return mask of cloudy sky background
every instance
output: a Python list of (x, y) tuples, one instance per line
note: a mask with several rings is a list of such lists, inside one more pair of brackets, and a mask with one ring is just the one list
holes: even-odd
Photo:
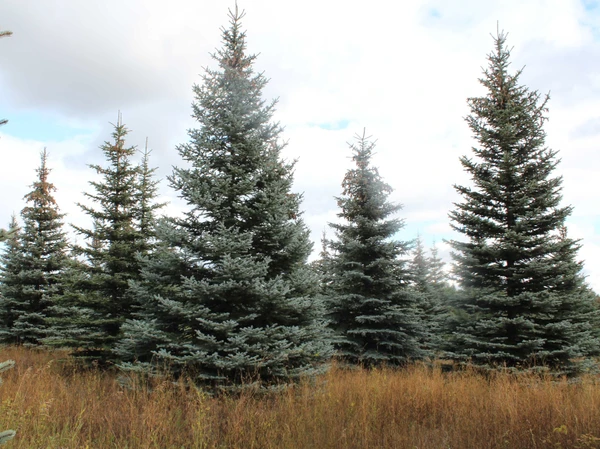
[[(297, 160), (295, 191), (304, 192), (304, 216), (319, 251), (319, 238), (327, 223), (336, 219), (335, 195), (341, 192), (340, 182), (351, 163), (347, 142), (364, 129), (377, 140), (376, 166), (395, 190), (392, 199), (403, 204), (406, 225), (399, 237), (408, 240), (420, 234), (428, 247), (435, 241), (445, 260), (451, 260), (444, 240), (459, 237), (449, 227), (447, 213), (459, 198), (451, 185), (469, 182), (458, 161), (474, 144), (464, 118), (468, 113), (466, 98), (485, 94), (478, 82), (498, 24), (509, 33), (508, 44), (513, 47), (513, 70), (525, 67), (521, 81), (532, 89), (551, 93), (547, 145), (558, 151), (562, 161), (557, 172), (564, 177), (564, 202), (575, 207), (568, 224), (570, 236), (582, 239), (581, 257), (589, 283), (600, 292), (600, 209), (596, 198), (600, 164), (600, 2), (588, 0), (414, 0), (409, 2), (313, 0), (286, 2), (279, 0), (239, 0), (239, 7), (245, 9), (249, 52), (260, 53), (256, 66), (272, 79), (265, 91), (266, 98), (280, 98), (276, 117), (285, 128), (284, 136), (289, 142), (284, 157)], [(152, 162), (163, 179), (180, 160), (175, 145), (188, 141), (186, 130), (195, 124), (191, 118), (192, 84), (199, 82), (204, 67), (216, 67), (208, 54), (220, 45), (220, 27), (227, 24), (227, 10), (234, 2), (130, 0), (81, 1), (77, 0), (5, 0), (0, 3), (0, 30), (12, 30), (14, 36), (0, 40), (0, 118), (10, 119), (0, 130), (0, 224), (6, 226), (12, 213), (20, 211), (39, 162), (39, 152), (47, 146), (59, 203), (69, 223), (84, 225), (89, 222), (76, 205), (94, 175), (86, 164), (104, 162), (98, 146), (108, 140), (119, 109), (130, 132), (128, 143), (142, 147), (147, 136), (152, 150)], [(176, 213), (185, 207), (163, 180), (160, 198), (171, 202), (166, 213)]]

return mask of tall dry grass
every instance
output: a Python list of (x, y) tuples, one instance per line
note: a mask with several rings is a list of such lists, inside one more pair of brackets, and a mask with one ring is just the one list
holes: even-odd
[(248, 393), (239, 397), (212, 398), (182, 383), (158, 382), (150, 388), (141, 386), (133, 391), (122, 389), (110, 373), (77, 371), (70, 363), (58, 362), (64, 355), (59, 352), (39, 352), (17, 348), (0, 350), (0, 359), (15, 359), (18, 367), (5, 375), (0, 391), (0, 429), (11, 428), (18, 431), (17, 437), (6, 448), (241, 448), (312, 448), (408, 448), (412, 449), (461, 448), (600, 448), (600, 386), (595, 378), (589, 377), (576, 384), (529, 376), (521, 378), (505, 375), (486, 378), (471, 372), (444, 374), (439, 370), (417, 365), (405, 370), (345, 371), (335, 369), (313, 383), (307, 382), (271, 396), (259, 396)]

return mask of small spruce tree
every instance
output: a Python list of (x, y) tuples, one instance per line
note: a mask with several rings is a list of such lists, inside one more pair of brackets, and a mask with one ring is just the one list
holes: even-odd
[(136, 220), (139, 236), (136, 240), (138, 244), (137, 251), (137, 257), (146, 257), (152, 252), (156, 244), (156, 234), (155, 229), (157, 218), (155, 213), (167, 204), (155, 202), (158, 195), (158, 186), (160, 181), (155, 178), (156, 168), (150, 168), (150, 156), (151, 150), (148, 149), (148, 139), (146, 139), (146, 143), (139, 168), (136, 211)]
[[(56, 189), (48, 179), (50, 170), (47, 166), (47, 153), (45, 148), (41, 155), (41, 164), (38, 173), (38, 179), (32, 186), (32, 191), (25, 196), (27, 205), (21, 212), (24, 225), (22, 232), (18, 233), (13, 229), (15, 236), (8, 239), (9, 245), (5, 267), (2, 297), (9, 311), (4, 313), (8, 318), (5, 322), (7, 334), (2, 334), (13, 343), (32, 345), (40, 345), (47, 332), (48, 327), (47, 316), (54, 299), (61, 293), (61, 276), (68, 262), (67, 248), (68, 244), (62, 221), (63, 216), (60, 212), (52, 193)], [(16, 227), (16, 222), (12, 221), (11, 228)]]
[(376, 168), (371, 165), (371, 159), (375, 145), (364, 135), (356, 136), (357, 142), (350, 145), (356, 166), (347, 172), (342, 185), (344, 194), (336, 200), (341, 211), (337, 214), (343, 222), (329, 224), (335, 230), (335, 239), (325, 241), (327, 257), (322, 261), (325, 278), (325, 286), (330, 324), (335, 336), (335, 346), (338, 356), (346, 363), (371, 367), (383, 364), (401, 365), (412, 359), (422, 358), (424, 352), (418, 347), (421, 336), (421, 326), (414, 298), (408, 288), (409, 278), (404, 258), (410, 243), (396, 240), (394, 236), (403, 226), (403, 220), (390, 217), (400, 210), (401, 206), (387, 201), (392, 188), (382, 180)]
[(290, 192), (293, 180), (293, 164), (281, 160), (280, 126), (272, 121), (275, 103), (267, 103), (261, 96), (267, 80), (262, 73), (256, 74), (253, 68), (255, 57), (246, 53), (246, 36), (241, 27), (242, 12), (230, 12), (230, 27), (223, 30), (223, 46), (213, 57), (219, 66), (218, 70), (206, 69), (202, 84), (194, 86), (193, 116), (200, 126), (189, 131), (191, 142), (176, 148), (189, 167), (175, 168), (169, 183), (189, 205), (183, 217), (164, 219), (157, 228), (160, 244), (143, 269), (143, 279), (132, 288), (143, 307), (137, 319), (127, 323), (118, 352), (125, 361), (123, 368), (153, 370), (157, 365), (166, 364), (176, 376), (186, 371), (198, 382), (209, 386), (237, 389), (242, 383), (257, 380), (264, 386), (284, 382), (319, 371), (329, 356), (329, 346), (322, 318), (322, 307), (316, 296), (317, 278), (306, 262), (313, 246), (299, 210), (301, 196)]
[(428, 278), (429, 284), (437, 288), (445, 288), (449, 287), (449, 277), (448, 273), (444, 270), (445, 264), (439, 256), (439, 251), (434, 241), (434, 243), (430, 250), (430, 255), (428, 259), (428, 263), (429, 273)]
[(50, 171), (47, 165), (48, 154), (45, 148), (41, 154), (41, 162), (37, 181), (32, 185), (33, 189), (25, 198), (27, 205), (21, 212), (24, 225), (21, 237), (21, 263), (19, 275), (20, 289), (20, 315), (13, 324), (12, 332), (19, 343), (31, 345), (40, 345), (47, 333), (49, 309), (58, 295), (62, 293), (61, 277), (68, 263), (68, 242), (63, 226), (63, 216), (52, 194), (57, 189), (48, 179)]
[[(89, 165), (101, 178), (97, 181), (89, 181), (95, 192), (84, 195), (95, 204), (91, 205), (78, 204), (92, 219), (94, 225), (90, 228), (74, 226), (75, 230), (86, 239), (86, 245), (76, 247), (75, 251), (81, 255), (84, 263), (73, 266), (69, 276), (73, 289), (62, 302), (62, 306), (74, 312), (79, 308), (81, 313), (77, 318), (67, 314), (62, 326), (63, 336), (82, 334), (73, 343), (78, 350), (73, 354), (83, 359), (104, 363), (114, 360), (111, 351), (120, 336), (121, 325), (126, 319), (131, 318), (136, 305), (134, 298), (129, 293), (129, 282), (140, 278), (140, 263), (137, 256), (146, 239), (142, 235), (139, 228), (140, 210), (140, 168), (131, 161), (137, 149), (125, 146), (125, 139), (129, 131), (123, 124), (120, 117), (114, 128), (112, 142), (105, 142), (101, 149), (106, 159), (106, 165)], [(76, 273), (77, 268), (83, 269), (86, 273)], [(146, 201), (143, 207), (150, 207)]]
[(423, 333), (420, 341), (422, 346), (427, 352), (429, 356), (435, 356), (441, 350), (445, 323), (448, 317), (448, 311), (447, 298), (450, 288), (446, 280), (446, 276), (443, 268), (444, 264), (439, 258), (435, 246), (431, 251), (431, 256), (427, 256), (421, 237), (418, 236), (413, 249), (412, 258), (409, 263), (409, 274), (411, 291), (415, 298), (417, 308), (423, 324)]
[(488, 57), (489, 65), (480, 81), (487, 90), (486, 96), (468, 99), (471, 113), (466, 119), (479, 145), (473, 151), (475, 158), (461, 157), (461, 164), (472, 177), (473, 187), (455, 186), (463, 199), (450, 214), (453, 228), (465, 236), (465, 240), (451, 242), (455, 252), (456, 272), (462, 291), (458, 306), (460, 319), (455, 325), (451, 347), (456, 358), (487, 366), (506, 365), (510, 367), (533, 368), (544, 365), (561, 373), (575, 370), (576, 361), (597, 353), (599, 342), (594, 328), (598, 325), (598, 310), (594, 303), (594, 296), (585, 284), (581, 272), (582, 264), (575, 259), (579, 244), (562, 232), (566, 218), (571, 214), (573, 208), (560, 205), (562, 177), (552, 175), (558, 163), (556, 152), (545, 147), (545, 134), (543, 127), (546, 117), (548, 97), (519, 84), (520, 71), (509, 73), (510, 52), (506, 46), (506, 34), (497, 33), (494, 51)]
[(431, 275), (429, 261), (427, 257), (425, 248), (421, 237), (418, 235), (414, 242), (414, 246), (412, 250), (412, 258), (409, 263), (409, 271), (411, 284), (421, 291), (425, 291), (428, 287), (430, 276)]
[(21, 286), (19, 275), (21, 268), (21, 228), (18, 223), (16, 216), (13, 215), (7, 232), (2, 237), (4, 248), (0, 258), (0, 343), (8, 344), (17, 342), (12, 331), (15, 322), (21, 313), (19, 300), (21, 297)]

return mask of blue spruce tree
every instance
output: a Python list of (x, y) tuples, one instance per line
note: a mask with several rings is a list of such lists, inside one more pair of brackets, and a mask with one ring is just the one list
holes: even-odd
[(495, 49), (488, 57), (489, 65), (480, 81), (487, 90), (486, 96), (468, 99), (471, 113), (466, 119), (479, 145), (473, 149), (474, 158), (462, 157), (460, 162), (472, 178), (473, 187), (455, 186), (463, 200), (450, 215), (454, 229), (464, 235), (465, 240), (452, 242), (455, 251), (456, 271), (462, 290), (458, 303), (453, 337), (449, 348), (459, 360), (471, 359), (473, 363), (488, 366), (504, 365), (514, 368), (537, 368), (543, 366), (559, 372), (573, 372), (576, 368), (577, 362), (598, 352), (598, 310), (595, 304), (595, 296), (586, 285), (581, 272), (582, 264), (575, 259), (579, 244), (566, 235), (565, 220), (572, 212), (572, 207), (561, 206), (561, 177), (552, 175), (558, 163), (556, 152), (545, 147), (545, 133), (543, 129), (548, 98), (519, 84), (520, 71), (509, 73), (509, 51), (506, 47), (506, 36), (500, 32), (495, 39)]
[(176, 376), (186, 372), (200, 383), (219, 388), (238, 388), (241, 383), (257, 380), (263, 385), (284, 382), (319, 371), (330, 354), (322, 317), (322, 306), (316, 298), (317, 278), (306, 262), (313, 246), (299, 210), (301, 195), (291, 193), (294, 164), (282, 161), (281, 127), (272, 121), (275, 102), (266, 102), (261, 96), (268, 79), (253, 70), (255, 56), (246, 53), (246, 36), (241, 27), (242, 14), (236, 9), (230, 16), (230, 26), (222, 32), (223, 46), (213, 57), (220, 68), (205, 71), (202, 84), (194, 86), (193, 116), (200, 126), (189, 131), (190, 142), (177, 148), (187, 168), (175, 168), (169, 181), (188, 207), (183, 217), (164, 219), (157, 228), (158, 246), (154, 254), (146, 259), (141, 281), (132, 286), (142, 308), (137, 319), (126, 323), (118, 353), (126, 362), (122, 366), (129, 369), (154, 370), (156, 366), (166, 364)]
[(408, 251), (410, 243), (396, 240), (394, 236), (403, 226), (403, 220), (391, 217), (402, 207), (387, 201), (392, 188), (382, 180), (376, 168), (371, 165), (374, 144), (364, 135), (357, 137), (357, 143), (350, 146), (356, 166), (347, 172), (342, 185), (344, 194), (336, 200), (341, 211), (337, 214), (343, 222), (329, 225), (334, 229), (336, 238), (332, 240), (325, 239), (320, 269), (324, 274), (324, 291), (327, 301), (330, 324), (335, 336), (335, 347), (341, 360), (349, 364), (370, 367), (382, 365), (402, 365), (413, 359), (421, 358), (424, 354), (419, 346), (422, 330), (414, 295), (409, 289), (409, 276), (405, 262), (402, 258)]
[(3, 275), (3, 282), (0, 288), (4, 303), (3, 310), (0, 314), (4, 315), (3, 326), (8, 333), (2, 333), (3, 341), (29, 345), (40, 345), (47, 334), (49, 313), (54, 301), (62, 292), (61, 279), (68, 262), (68, 244), (62, 221), (63, 216), (60, 212), (52, 193), (55, 189), (54, 185), (48, 181), (50, 170), (47, 166), (47, 154), (45, 149), (41, 155), (41, 164), (38, 173), (38, 179), (34, 182), (32, 191), (25, 196), (27, 204), (21, 213), (24, 225), (21, 233), (17, 232), (15, 220), (10, 226), (15, 235), (8, 238), (8, 248), (4, 258)]
[(7, 231), (3, 232), (0, 238), (0, 242), (4, 243), (3, 253), (0, 256), (0, 343), (16, 343), (12, 329), (16, 320), (20, 315), (19, 300), (21, 293), (19, 274), (21, 270), (21, 234), (22, 230), (18, 223), (15, 215), (13, 215)]
[(74, 348), (73, 355), (78, 359), (87, 363), (111, 364), (115, 357), (112, 351), (115, 344), (121, 337), (121, 326), (126, 319), (131, 319), (139, 303), (129, 290), (130, 282), (139, 280), (141, 275), (140, 258), (148, 254), (154, 244), (154, 213), (162, 205), (154, 202), (158, 182), (153, 179), (154, 170), (149, 167), (149, 152), (146, 147), (141, 164), (135, 164), (132, 159), (136, 152), (135, 147), (125, 146), (125, 139), (129, 131), (123, 124), (119, 115), (118, 123), (114, 126), (113, 141), (104, 143), (101, 148), (106, 159), (106, 165), (90, 165), (101, 176), (99, 181), (90, 182), (95, 192), (85, 194), (95, 204), (79, 206), (92, 218), (93, 225), (89, 228), (74, 227), (85, 239), (87, 244), (75, 248), (74, 253), (77, 258), (69, 266), (64, 275), (64, 294), (58, 299), (54, 312), (52, 333), (45, 341), (48, 345)]
[(427, 256), (422, 240), (418, 235), (408, 267), (411, 293), (415, 296), (416, 305), (423, 324), (423, 332), (420, 340), (422, 348), (426, 350), (430, 357), (439, 356), (444, 337), (445, 325), (449, 315), (448, 300), (453, 290), (448, 284), (446, 275), (443, 269), (444, 264), (438, 256), (435, 246), (431, 249), (431, 256)]

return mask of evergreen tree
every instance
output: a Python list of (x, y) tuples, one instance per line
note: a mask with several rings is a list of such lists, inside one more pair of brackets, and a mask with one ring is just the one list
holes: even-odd
[[(13, 273), (5, 273), (8, 282), (3, 291), (4, 300), (10, 302), (8, 315), (13, 316), (7, 321), (11, 342), (30, 345), (39, 345), (46, 334), (48, 325), (46, 319), (53, 300), (61, 292), (61, 275), (68, 262), (67, 249), (68, 244), (64, 230), (62, 219), (64, 215), (60, 213), (52, 192), (57, 189), (48, 180), (50, 170), (47, 166), (47, 153), (45, 148), (41, 155), (41, 166), (37, 169), (38, 179), (32, 186), (33, 190), (24, 197), (28, 205), (21, 212), (24, 226), (17, 245), (9, 243), (9, 251), (18, 249), (19, 254), (12, 259), (19, 262), (12, 267)], [(10, 226), (16, 226), (14, 222)]]
[(317, 259), (311, 262), (310, 266), (316, 272), (320, 279), (321, 292), (325, 293), (329, 284), (329, 264), (331, 260), (331, 256), (328, 245), (329, 246), (327, 237), (325, 229), (322, 234), (321, 241), (321, 250)]
[[(49, 327), (47, 335), (43, 342), (47, 346), (62, 348), (79, 348), (72, 354), (80, 361), (94, 362), (99, 360), (97, 351), (92, 350), (92, 343), (104, 341), (103, 327), (105, 320), (97, 310), (101, 310), (103, 299), (101, 295), (93, 289), (94, 284), (91, 283), (92, 276), (91, 271), (99, 267), (92, 264), (90, 268), (81, 258), (81, 248), (73, 248), (69, 262), (63, 273), (62, 278), (63, 293), (56, 298), (50, 309), (50, 316), (47, 320)], [(97, 240), (92, 240), (91, 247), (97, 249)]]
[(52, 194), (56, 189), (54, 185), (48, 181), (50, 170), (47, 166), (47, 153), (45, 148), (41, 155), (41, 164), (38, 170), (38, 180), (32, 185), (33, 189), (25, 198), (28, 205), (21, 212), (23, 223), (21, 269), (19, 275), (23, 298), (22, 302), (23, 312), (15, 322), (12, 329), (19, 342), (36, 345), (40, 344), (47, 331), (48, 325), (46, 321), (48, 310), (57, 296), (61, 294), (61, 276), (68, 263), (68, 242), (63, 226), (63, 217)]
[(445, 263), (441, 259), (438, 254), (438, 249), (435, 243), (434, 243), (430, 251), (431, 255), (428, 259), (429, 274), (428, 276), (429, 284), (435, 287), (446, 288), (449, 286), (448, 281), (449, 278), (447, 274), (444, 269)]
[(414, 285), (417, 290), (421, 291), (425, 291), (428, 289), (430, 280), (431, 273), (429, 261), (420, 235), (417, 235), (412, 252), (412, 258), (409, 264), (409, 271), (411, 284)]
[(167, 203), (156, 203), (156, 198), (158, 194), (158, 189), (159, 181), (155, 179), (156, 168), (151, 168), (149, 162), (151, 152), (148, 148), (148, 141), (146, 138), (146, 145), (142, 157), (142, 161), (139, 167), (138, 188), (137, 195), (136, 218), (139, 235), (137, 252), (139, 257), (147, 256), (152, 250), (156, 242), (156, 235), (155, 230), (156, 220), (156, 212), (165, 206)]
[(403, 220), (390, 217), (402, 207), (387, 201), (392, 188), (382, 180), (376, 168), (371, 165), (374, 144), (364, 135), (357, 137), (357, 143), (350, 145), (356, 167), (347, 172), (342, 185), (344, 194), (336, 200), (341, 211), (337, 214), (344, 222), (330, 225), (335, 231), (336, 239), (325, 242), (329, 255), (323, 262), (331, 326), (336, 335), (335, 346), (341, 359), (350, 364), (357, 364), (370, 367), (383, 364), (396, 365), (404, 364), (410, 359), (420, 358), (423, 354), (418, 345), (421, 331), (415, 301), (408, 288), (408, 274), (402, 256), (406, 255), (410, 243), (394, 240), (394, 236), (403, 226)]
[[(0, 229), (0, 243), (2, 243), (11, 237), (11, 232), (4, 229)], [(13, 219), (16, 220), (16, 219), (13, 215)]]
[(466, 237), (465, 241), (452, 241), (457, 273), (463, 292), (458, 307), (463, 319), (457, 322), (452, 343), (456, 358), (471, 358), (474, 363), (485, 365), (505, 364), (510, 367), (534, 367), (542, 364), (557, 370), (573, 370), (574, 359), (596, 354), (599, 342), (594, 329), (598, 320), (598, 312), (593, 302), (594, 296), (585, 284), (581, 272), (581, 264), (575, 260), (579, 244), (561, 231), (573, 208), (560, 206), (562, 178), (552, 174), (558, 162), (555, 151), (546, 148), (544, 126), (548, 98), (519, 84), (520, 70), (511, 75), (508, 70), (510, 53), (506, 46), (506, 35), (500, 32), (495, 39), (495, 51), (488, 57), (489, 65), (480, 81), (487, 90), (486, 96), (468, 99), (471, 113), (466, 119), (479, 145), (473, 149), (475, 160), (463, 156), (460, 162), (473, 179), (473, 187), (455, 186), (464, 199), (450, 215), (455, 229)]
[(123, 364), (128, 369), (153, 369), (158, 364), (167, 364), (176, 376), (186, 370), (197, 382), (221, 388), (238, 388), (241, 381), (258, 380), (264, 385), (283, 382), (320, 370), (329, 353), (322, 320), (322, 307), (316, 298), (317, 278), (306, 262), (312, 248), (307, 227), (299, 215), (300, 195), (290, 193), (293, 180), (293, 164), (281, 161), (280, 125), (271, 121), (276, 102), (268, 103), (261, 98), (267, 79), (253, 70), (255, 56), (246, 54), (246, 36), (241, 27), (242, 12), (230, 13), (230, 28), (222, 30), (223, 46), (213, 57), (219, 65), (219, 70), (206, 69), (202, 84), (194, 86), (193, 115), (200, 127), (189, 131), (190, 143), (176, 147), (189, 168), (175, 168), (170, 180), (171, 185), (188, 204), (184, 217), (164, 219), (157, 228), (160, 244), (153, 256), (146, 259), (142, 281), (133, 288), (143, 307), (138, 319), (125, 324), (125, 336), (117, 352), (126, 360), (138, 360), (137, 364)]
[(434, 355), (441, 349), (445, 323), (448, 318), (448, 310), (447, 301), (450, 288), (447, 282), (443, 268), (444, 264), (439, 258), (435, 247), (431, 250), (432, 255), (428, 258), (421, 238), (418, 235), (413, 251), (413, 256), (409, 264), (409, 274), (412, 293), (415, 297), (417, 308), (423, 324), (423, 332), (421, 342), (422, 347), (426, 349), (430, 356)]
[[(129, 131), (122, 123), (120, 115), (112, 135), (113, 141), (104, 143), (101, 148), (106, 159), (106, 166), (90, 165), (100, 177), (100, 181), (89, 181), (95, 192), (84, 195), (95, 204), (91, 206), (78, 204), (92, 218), (93, 227), (88, 229), (74, 226), (75, 230), (85, 238), (87, 244), (76, 248), (77, 253), (83, 257), (84, 265), (79, 265), (86, 273), (77, 273), (75, 266), (70, 273), (70, 281), (74, 282), (73, 289), (62, 302), (62, 306), (74, 311), (80, 308), (80, 315), (76, 318), (65, 318), (68, 322), (63, 323), (63, 332), (70, 328), (66, 335), (81, 333), (81, 337), (74, 341), (75, 347), (79, 348), (75, 355), (90, 360), (104, 363), (112, 359), (111, 351), (120, 334), (121, 325), (126, 319), (131, 318), (136, 304), (129, 292), (129, 282), (140, 278), (140, 265), (137, 254), (144, 245), (145, 238), (141, 234), (139, 227), (140, 209), (140, 168), (131, 161), (136, 151), (135, 147), (125, 147), (125, 138)], [(73, 321), (78, 326), (72, 327), (68, 321)]]
[(22, 255), (21, 246), (21, 234), (22, 230), (18, 223), (15, 215), (13, 215), (7, 233), (3, 236), (4, 248), (2, 255), (0, 257), (0, 343), (17, 343), (12, 330), (15, 322), (21, 312), (19, 307), (21, 295), (21, 285), (19, 275), (22, 267), (21, 260)]

